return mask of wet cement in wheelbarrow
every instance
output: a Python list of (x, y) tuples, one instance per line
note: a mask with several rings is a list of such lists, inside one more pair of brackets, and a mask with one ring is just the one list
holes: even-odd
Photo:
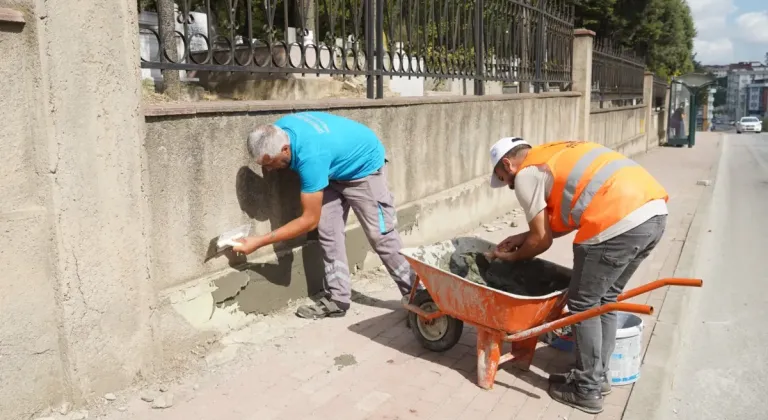
[(478, 252), (453, 252), (440, 259), (439, 268), (450, 272), (470, 281), (509, 293), (524, 296), (543, 296), (568, 287), (570, 276), (562, 270), (558, 270), (554, 264), (544, 260), (538, 259), (524, 261), (508, 262), (497, 260), (489, 262), (483, 254)]

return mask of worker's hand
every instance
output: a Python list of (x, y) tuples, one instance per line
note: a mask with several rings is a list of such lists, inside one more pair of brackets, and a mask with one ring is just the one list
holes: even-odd
[(233, 251), (238, 254), (243, 254), (247, 255), (252, 253), (262, 247), (266, 244), (262, 237), (251, 236), (244, 238), (235, 240), (240, 244), (233, 247)]
[(496, 251), (504, 252), (507, 253), (512, 252), (521, 246), (524, 242), (528, 233), (527, 231), (525, 232), (510, 236), (496, 246)]
[(498, 259), (504, 261), (510, 262), (515, 261), (514, 250), (508, 252), (497, 249), (493, 251), (492, 252), (492, 258), (494, 259)]

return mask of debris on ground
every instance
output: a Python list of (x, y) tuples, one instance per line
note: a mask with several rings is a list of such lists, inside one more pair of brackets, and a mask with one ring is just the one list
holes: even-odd
[(73, 412), (70, 418), (72, 420), (85, 420), (89, 418), (89, 412), (86, 410), (83, 410), (79, 411)]
[(169, 408), (173, 405), (173, 401), (174, 395), (171, 393), (164, 393), (155, 398), (152, 403), (151, 407), (155, 409), (164, 409)]
[(339, 371), (345, 367), (356, 365), (357, 361), (354, 355), (348, 354), (343, 354), (334, 358), (334, 364)]
[(155, 397), (155, 393), (149, 390), (145, 390), (140, 393), (140, 398), (142, 401), (150, 403), (154, 401)]
[(67, 415), (70, 411), (72, 407), (72, 404), (68, 402), (63, 402), (61, 406), (58, 411), (62, 415)]
[(111, 393), (108, 393), (104, 395), (105, 400), (109, 401), (113, 401), (117, 398), (115, 394)]
[(711, 180), (698, 180), (697, 183), (697, 185), (705, 186), (709, 186), (713, 183), (712, 182)]

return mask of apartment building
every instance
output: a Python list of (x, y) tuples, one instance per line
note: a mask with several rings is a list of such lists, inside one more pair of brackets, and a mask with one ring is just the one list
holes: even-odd
[(731, 65), (727, 75), (727, 83), (726, 106), (727, 112), (730, 117), (737, 120), (746, 115), (753, 115), (760, 111), (756, 109), (750, 112), (750, 109), (759, 108), (760, 89), (762, 85), (756, 86), (752, 86), (764, 79), (768, 79), (768, 67), (759, 63), (740, 63)]

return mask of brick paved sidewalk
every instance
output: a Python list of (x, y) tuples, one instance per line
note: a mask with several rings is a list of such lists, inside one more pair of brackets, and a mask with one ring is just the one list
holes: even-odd
[[(293, 317), (291, 308), (280, 314), (265, 318), (225, 338), (220, 349), (206, 358), (209, 367), (200, 375), (168, 386), (174, 395), (172, 407), (160, 411), (140, 400), (137, 392), (118, 395), (118, 399), (101, 407), (106, 419), (187, 420), (235, 420), (306, 419), (321, 420), (386, 419), (414, 420), (483, 419), (620, 419), (632, 386), (617, 387), (605, 401), (605, 411), (595, 417), (553, 402), (546, 393), (548, 373), (565, 370), (572, 360), (569, 355), (542, 345), (537, 351), (530, 371), (524, 372), (511, 365), (500, 368), (493, 391), (484, 391), (476, 386), (475, 330), (467, 326), (459, 344), (444, 354), (431, 353), (421, 348), (405, 325), (405, 311), (400, 308), (398, 291), (383, 272), (360, 276), (355, 281), (356, 303), (345, 318), (307, 321)], [(671, 194), (669, 223), (662, 243), (638, 271), (628, 287), (672, 274), (702, 189), (695, 183), (706, 176), (716, 157), (715, 136), (702, 135), (694, 149), (662, 148), (635, 159), (658, 177)], [(519, 227), (509, 228), (510, 217), (493, 222), (502, 229), (492, 232), (485, 226), (473, 233), (495, 242), (526, 228), (523, 218), (516, 216)], [(564, 265), (571, 266), (571, 239), (562, 238), (543, 257)], [(666, 291), (660, 290), (634, 299), (660, 308)], [(654, 317), (645, 317), (645, 347), (653, 330)]]

